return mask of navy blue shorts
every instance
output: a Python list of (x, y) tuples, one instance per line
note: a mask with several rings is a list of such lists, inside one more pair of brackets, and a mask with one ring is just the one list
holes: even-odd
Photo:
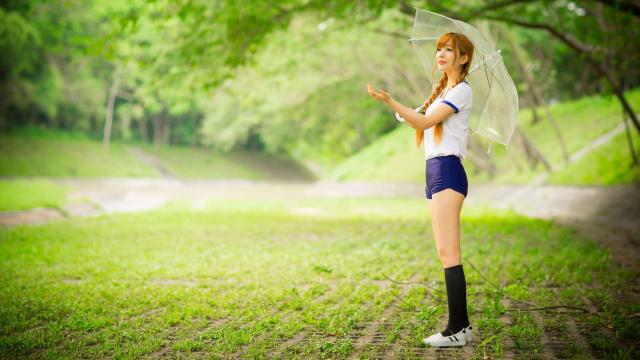
[(465, 170), (459, 157), (455, 155), (447, 155), (445, 156), (439, 156), (432, 158), (426, 160), (425, 174), (426, 184), (425, 191), (427, 199), (432, 199), (433, 194), (445, 189), (450, 188), (464, 195), (466, 199), (468, 188), (468, 182)]

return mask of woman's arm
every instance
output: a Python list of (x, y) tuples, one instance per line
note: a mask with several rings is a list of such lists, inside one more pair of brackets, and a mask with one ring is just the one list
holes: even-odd
[(416, 127), (416, 126), (408, 122), (406, 123), (411, 127), (416, 130), (423, 130)]
[(432, 110), (430, 110), (428, 115), (424, 115), (416, 112), (412, 109), (408, 108), (389, 96), (388, 100), (384, 102), (399, 114), (409, 124), (415, 129), (420, 130), (425, 130), (434, 126), (448, 117), (455, 112), (450, 106), (440, 103), (435, 104)]
[[(417, 130), (419, 130), (412, 124), (407, 122), (401, 117), (400, 117), (399, 113), (395, 112), (395, 116), (398, 121), (401, 122), (405, 123), (409, 126)], [(421, 108), (421, 106), (419, 106), (413, 110), (416, 112), (419, 112)]]
[(435, 125), (444, 120), (454, 112), (453, 108), (443, 103), (438, 103), (434, 105), (432, 110), (430, 110), (428, 115), (420, 114), (396, 101), (388, 93), (383, 90), (377, 91), (369, 84), (367, 84), (369, 94), (377, 100), (383, 102), (395, 111), (412, 127), (417, 130), (425, 130)]

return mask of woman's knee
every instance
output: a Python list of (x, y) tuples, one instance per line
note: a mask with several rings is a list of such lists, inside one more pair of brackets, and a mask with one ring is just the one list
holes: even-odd
[(442, 246), (438, 248), (438, 252), (439, 258), (443, 267), (448, 267), (456, 265), (461, 263), (460, 252), (454, 249), (445, 247), (446, 246)]
[(446, 261), (441, 260), (442, 268), (446, 268), (458, 265), (462, 264), (461, 263), (461, 259), (459, 258), (452, 258), (450, 259), (446, 259)]

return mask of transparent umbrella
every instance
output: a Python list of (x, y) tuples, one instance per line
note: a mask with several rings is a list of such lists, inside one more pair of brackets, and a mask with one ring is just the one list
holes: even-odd
[(507, 149), (518, 122), (518, 94), (514, 83), (504, 65), (500, 50), (496, 50), (493, 41), (487, 40), (483, 34), (470, 24), (425, 10), (416, 8), (416, 12), (410, 40), (432, 84), (436, 83), (441, 75), (437, 68), (432, 78), (432, 71), (435, 61), (436, 43), (440, 36), (447, 32), (455, 32), (463, 34), (469, 38), (474, 45), (474, 54), (467, 80), (473, 91), (473, 99), (472, 109), (469, 120), (469, 126), (474, 132), (495, 142), (502, 143)]

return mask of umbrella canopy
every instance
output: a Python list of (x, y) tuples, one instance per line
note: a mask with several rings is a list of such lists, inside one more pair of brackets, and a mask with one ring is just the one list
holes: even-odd
[(442, 74), (437, 68), (432, 78), (432, 70), (435, 64), (436, 42), (444, 33), (451, 32), (460, 33), (468, 37), (474, 45), (474, 53), (467, 80), (473, 91), (473, 102), (469, 122), (469, 128), (480, 135), (496, 142), (503, 144), (507, 148), (518, 122), (518, 96), (516, 88), (504, 65), (500, 50), (496, 50), (493, 42), (485, 38), (482, 33), (470, 24), (435, 13), (417, 8), (410, 40), (431, 81), (434, 85)]

